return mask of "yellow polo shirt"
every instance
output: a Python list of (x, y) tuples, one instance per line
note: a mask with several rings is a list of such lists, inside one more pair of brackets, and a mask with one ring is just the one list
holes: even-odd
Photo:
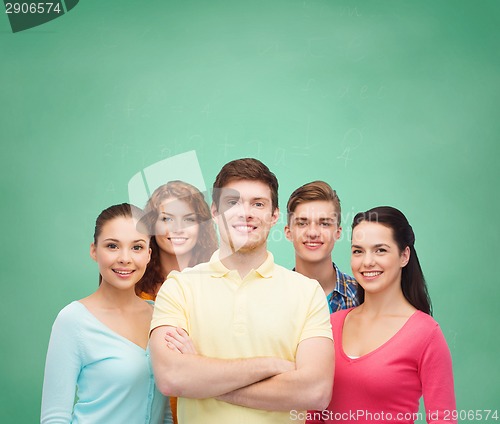
[[(303, 340), (313, 337), (326, 337), (332, 339), (332, 332), (329, 317), (329, 312), (324, 293), (318, 282), (275, 264), (270, 251), (266, 260), (257, 270), (252, 270), (243, 280), (236, 271), (229, 271), (220, 261), (217, 250), (209, 262), (178, 272), (171, 273), (157, 295), (151, 329), (164, 325), (183, 327), (191, 336), (199, 354), (209, 357), (228, 359), (272, 356), (294, 361), (298, 345)], [(233, 405), (213, 399), (198, 399), (178, 398), (178, 419), (180, 424), (279, 424), (292, 422), (289, 412), (270, 412)]]

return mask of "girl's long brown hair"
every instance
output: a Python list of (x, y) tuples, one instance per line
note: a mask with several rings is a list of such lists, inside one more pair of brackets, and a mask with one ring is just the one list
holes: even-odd
[(168, 199), (178, 199), (188, 203), (195, 213), (199, 228), (197, 243), (193, 250), (192, 256), (188, 266), (191, 267), (203, 262), (207, 262), (213, 253), (218, 247), (218, 243), (209, 207), (203, 195), (196, 187), (182, 181), (175, 180), (161, 186), (156, 189), (151, 196), (146, 205), (144, 211), (146, 215), (146, 221), (152, 235), (150, 245), (152, 252), (150, 261), (143, 277), (136, 285), (136, 293), (144, 292), (154, 296), (156, 292), (157, 285), (165, 280), (167, 276), (162, 274), (159, 251), (160, 249), (156, 241), (154, 234), (154, 230), (159, 214), (159, 208), (162, 202)]

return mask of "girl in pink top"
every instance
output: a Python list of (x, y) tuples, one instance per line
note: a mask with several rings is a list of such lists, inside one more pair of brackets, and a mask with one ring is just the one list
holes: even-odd
[[(335, 313), (331, 315), (336, 357), (333, 393), (329, 407), (323, 411), (308, 411), (306, 423), (413, 423), (424, 418), (429, 423), (456, 423), (455, 402), (451, 356), (444, 337), (436, 321), (431, 317), (432, 309), (425, 281), (414, 246), (415, 237), (412, 229), (405, 216), (397, 209), (390, 207), (377, 207), (366, 212), (356, 214), (353, 222), (351, 267), (354, 275), (359, 284), (358, 295), (360, 306)], [(419, 399), (423, 394), (425, 411), (419, 414)]]

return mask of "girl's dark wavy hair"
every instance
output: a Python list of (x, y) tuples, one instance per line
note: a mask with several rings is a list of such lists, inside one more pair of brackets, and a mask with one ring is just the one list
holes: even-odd
[[(410, 257), (406, 266), (402, 268), (401, 285), (403, 294), (408, 301), (416, 308), (432, 316), (432, 306), (423, 272), (420, 265), (416, 251), (414, 247), (415, 240), (415, 236), (412, 228), (404, 214), (396, 208), (385, 206), (373, 208), (365, 212), (360, 212), (353, 219), (352, 230), (363, 221), (378, 223), (384, 225), (392, 230), (394, 240), (398, 246), (400, 253), (408, 246), (410, 250)], [(358, 284), (357, 293), (357, 298), (360, 304), (364, 302), (365, 293), (362, 287)]]
[(154, 295), (157, 284), (163, 282), (167, 276), (162, 274), (160, 261), (159, 248), (154, 235), (154, 230), (159, 214), (159, 208), (162, 202), (168, 199), (179, 199), (189, 204), (194, 211), (199, 227), (197, 243), (193, 250), (192, 256), (188, 266), (191, 267), (203, 262), (207, 262), (213, 253), (218, 247), (218, 242), (209, 206), (207, 204), (203, 195), (197, 188), (185, 182), (176, 180), (160, 186), (154, 191), (147, 203), (144, 210), (146, 218), (145, 219), (151, 234), (150, 246), (152, 250), (151, 255), (151, 259), (143, 277), (136, 286), (136, 293), (144, 292), (149, 294)]

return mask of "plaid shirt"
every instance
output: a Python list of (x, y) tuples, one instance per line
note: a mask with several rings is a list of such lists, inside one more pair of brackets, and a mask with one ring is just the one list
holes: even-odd
[(344, 309), (350, 308), (358, 305), (356, 297), (357, 286), (358, 284), (354, 278), (340, 271), (338, 267), (333, 262), (332, 264), (337, 274), (337, 280), (336, 285), (332, 293), (327, 296), (328, 305), (331, 313)]

